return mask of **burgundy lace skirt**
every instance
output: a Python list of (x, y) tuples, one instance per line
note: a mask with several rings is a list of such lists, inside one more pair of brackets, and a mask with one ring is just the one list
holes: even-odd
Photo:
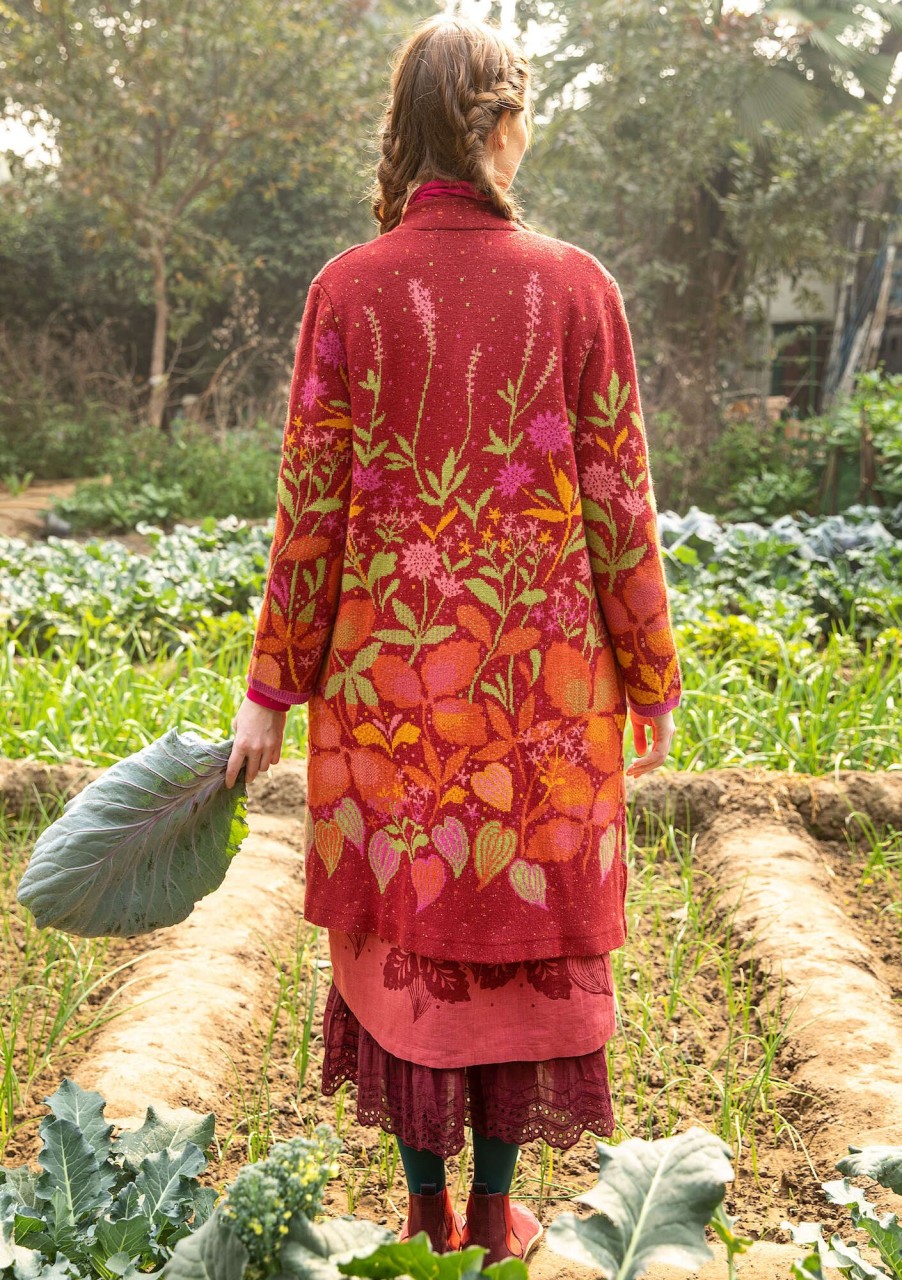
[(445, 1158), (462, 1150), (467, 1125), (485, 1136), (519, 1144), (540, 1138), (561, 1151), (574, 1145), (585, 1131), (609, 1138), (615, 1129), (605, 1047), (584, 1055), (529, 1062), (504, 1062), (452, 1068), (427, 1067), (401, 1059), (384, 1050), (362, 1026), (333, 984), (328, 995), (323, 1024), (325, 1044), (321, 1092), (330, 1096), (347, 1080), (357, 1087), (357, 1116), (360, 1124), (378, 1126), (416, 1149), (428, 1149)]

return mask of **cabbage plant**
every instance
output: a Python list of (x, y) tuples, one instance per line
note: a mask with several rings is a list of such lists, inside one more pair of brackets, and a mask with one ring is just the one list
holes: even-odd
[(78, 936), (133, 936), (176, 924), (188, 916), (198, 900), (218, 887), (247, 832), (244, 770), (232, 789), (225, 786), (225, 773), (233, 742), (209, 743), (193, 733), (171, 730), (133, 755), (117, 762), (67, 803), (61, 816), (39, 836), (18, 889), (18, 901), (31, 911), (39, 927), (53, 927)]

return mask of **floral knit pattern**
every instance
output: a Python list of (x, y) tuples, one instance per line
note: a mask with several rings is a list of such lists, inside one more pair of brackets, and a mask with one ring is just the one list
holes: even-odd
[(249, 671), (250, 689), (282, 704), (309, 702), (307, 919), (334, 928), (367, 931), (431, 957), (496, 963), (607, 951), (625, 941), (625, 797), (622, 738), (628, 709), (655, 716), (678, 705), (681, 692), (631, 338), (619, 286), (597, 259), (572, 245), (516, 227), (483, 202), (442, 195), (409, 209), (398, 229), (333, 258), (312, 282), (301, 326), (285, 431), (270, 569)]

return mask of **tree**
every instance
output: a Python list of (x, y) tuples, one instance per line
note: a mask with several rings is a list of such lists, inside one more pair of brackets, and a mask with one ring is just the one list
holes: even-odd
[[(203, 232), (203, 220), (249, 182), (276, 147), (287, 157), (299, 153), (333, 127), (337, 114), (334, 95), (360, 79), (353, 53), (366, 9), (363, 0), (339, 0), (321, 5), (308, 0), (116, 0), (12, 0), (3, 7), (9, 116), (47, 119), (59, 160), (54, 179), (92, 202), (105, 233), (135, 242), (154, 312), (147, 414), (151, 424), (161, 424), (167, 397), (167, 343), (172, 334), (189, 325), (209, 295), (235, 267), (230, 239)], [(359, 99), (349, 92), (340, 116), (351, 130), (363, 123)]]
[[(890, 92), (890, 75), (902, 22), (902, 8), (879, 4), (877, 16), (851, 0), (802, 0), (792, 11), (770, 0), (750, 15), (701, 0), (630, 0), (564, 0), (551, 11), (544, 0), (535, 0), (545, 17), (560, 20), (563, 32), (546, 55), (535, 60), (542, 86), (538, 105), (547, 120), (535, 158), (535, 199), (556, 229), (607, 259), (635, 299), (636, 326), (654, 347), (658, 363), (647, 375), (648, 398), (690, 425), (688, 445), (700, 454), (717, 425), (724, 386), (741, 363), (747, 297), (779, 271), (835, 265), (838, 207), (861, 209), (888, 159), (897, 179), (902, 173), (893, 119), (874, 105)], [(850, 126), (831, 133), (832, 151), (816, 147), (817, 136), (829, 121), (868, 114), (867, 152)], [(772, 197), (786, 180), (794, 189), (794, 207)], [(768, 204), (785, 216), (780, 227), (761, 222)], [(824, 199), (827, 174), (835, 185)]]

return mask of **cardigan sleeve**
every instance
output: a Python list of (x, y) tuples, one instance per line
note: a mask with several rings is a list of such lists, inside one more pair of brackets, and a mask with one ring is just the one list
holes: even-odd
[(650, 468), (633, 344), (621, 290), (613, 277), (606, 278), (598, 325), (582, 372), (575, 439), (583, 519), (597, 597), (624, 681), (628, 703), (635, 712), (645, 716), (660, 716), (679, 705), (682, 691), (681, 671), (673, 633), (657, 520), (657, 508)]
[(319, 669), (328, 648), (339, 601), (350, 500), (352, 456), (349, 382), (344, 346), (328, 295), (321, 283), (315, 280), (308, 293), (297, 344), (277, 484), (275, 529), (270, 551), (268, 573), (248, 671), (248, 689), (286, 707), (306, 703), (314, 690)]

